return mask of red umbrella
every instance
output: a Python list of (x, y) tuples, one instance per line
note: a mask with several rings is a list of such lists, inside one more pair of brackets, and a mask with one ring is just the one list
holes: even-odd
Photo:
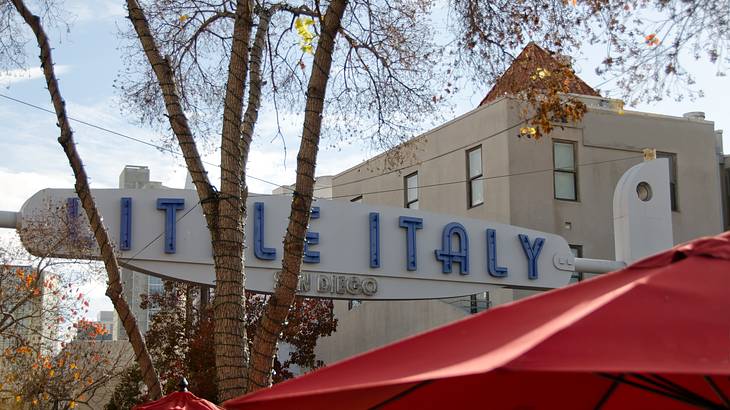
[(132, 410), (222, 410), (220, 407), (204, 399), (198, 397), (187, 390), (188, 382), (183, 378), (179, 385), (180, 391), (169, 394), (158, 400), (152, 402), (134, 406)]
[(620, 271), (494, 309), (340, 362), (285, 383), (225, 402), (225, 409), (416, 408), (464, 408), (478, 403), (493, 408), (545, 409), (708, 408), (730, 408), (730, 251), (730, 232), (714, 237), (702, 238), (638, 262)]

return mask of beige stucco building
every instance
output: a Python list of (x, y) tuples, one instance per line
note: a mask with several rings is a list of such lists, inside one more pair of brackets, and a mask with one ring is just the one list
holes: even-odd
[[(526, 124), (520, 100), (503, 95), (398, 147), (334, 176), (332, 180), (333, 199), (399, 207), (417, 207), (424, 210), (472, 218), (480, 218), (557, 234), (565, 237), (577, 256), (614, 260), (614, 247), (612, 201), (614, 188), (623, 173), (643, 160), (642, 149), (655, 148), (659, 157), (669, 157), (674, 244), (723, 231), (724, 226), (719, 159), (722, 155), (721, 133), (700, 113), (688, 113), (683, 118), (624, 110), (614, 101), (591, 95), (578, 96), (589, 109), (579, 124), (560, 124), (547, 136), (537, 140), (520, 136), (520, 128)], [(477, 307), (467, 299), (456, 306), (452, 301), (367, 302), (354, 307), (346, 302), (336, 302), (339, 327), (337, 334), (319, 341), (318, 358), (331, 362), (466, 315)], [(528, 291), (506, 290), (491, 292), (485, 298), (492, 306), (529, 295)]]

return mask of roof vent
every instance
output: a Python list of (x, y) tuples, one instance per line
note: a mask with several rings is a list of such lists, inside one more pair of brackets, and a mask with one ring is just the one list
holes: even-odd
[(705, 113), (701, 111), (695, 111), (691, 112), (688, 112), (684, 114), (683, 113), (683, 117), (688, 119), (695, 120), (705, 120)]

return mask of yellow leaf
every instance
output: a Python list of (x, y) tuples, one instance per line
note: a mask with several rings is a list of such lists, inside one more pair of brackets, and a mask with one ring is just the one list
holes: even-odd
[(525, 135), (535, 135), (536, 133), (536, 129), (533, 127), (522, 127), (520, 130), (520, 134)]
[(314, 25), (314, 20), (309, 17), (298, 17), (295, 21), (295, 27), (296, 31), (300, 38), (300, 46), (301, 50), (305, 53), (313, 54), (314, 50), (312, 46), (312, 43), (314, 39), (314, 34), (309, 31), (309, 26)]
[(311, 17), (298, 17), (295, 21), (295, 28), (297, 28), (297, 30), (302, 29), (307, 29), (308, 26), (313, 25), (314, 21)]
[(74, 373), (74, 378), (75, 380), (79, 380), (80, 378), (80, 371), (79, 373), (78, 371)]
[(550, 76), (550, 72), (548, 70), (540, 68), (538, 68), (537, 71), (537, 75), (542, 79), (546, 77)]
[(179, 16), (179, 18), (178, 18), (181, 23), (183, 23), (190, 18), (189, 17), (187, 14), (182, 14), (184, 15)]
[(20, 395), (16, 395), (15, 398), (16, 402), (21, 402), (22, 399)]
[(70, 401), (69, 404), (69, 408), (75, 408), (76, 406), (76, 402), (74, 401)]

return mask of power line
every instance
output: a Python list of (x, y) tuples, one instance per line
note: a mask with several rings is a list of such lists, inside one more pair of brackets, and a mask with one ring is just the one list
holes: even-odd
[[(473, 141), (419, 162), (399, 167), (380, 174), (346, 182), (338, 185), (340, 187), (365, 181), (400, 171), (407, 168), (414, 167), (464, 149), (468, 146), (486, 141), (529, 121), (529, 117), (514, 124), (492, 133), (480, 139)], [(108, 128), (69, 116), (71, 120), (96, 129), (179, 156), (184, 156), (181, 152), (140, 139)], [(475, 180), (484, 180), (554, 171), (553, 168), (518, 173), (476, 178)], [(37, 105), (0, 93), (0, 97), (55, 115), (55, 112)], [(266, 180), (252, 175), (246, 174), (252, 179), (294, 192), (293, 188)], [(462, 183), (468, 180), (459, 180), (418, 186), (417, 188), (429, 188)], [(642, 156), (631, 157), (590, 163), (578, 164), (579, 167), (640, 158)], [(392, 189), (359, 193), (358, 195), (366, 195), (402, 191), (406, 188), (396, 188)], [(220, 168), (220, 165), (201, 160), (204, 164)], [(331, 196), (332, 199), (351, 197), (352, 195)], [(263, 195), (251, 194), (250, 197), (258, 197)], [(319, 198), (313, 196), (314, 199), (323, 199)], [(189, 213), (186, 212), (183, 217)]]
[[(488, 135), (478, 140), (470, 142), (453, 149), (416, 163), (402, 166), (377, 175), (365, 177), (356, 180), (345, 182), (337, 186), (344, 186), (364, 181), (397, 172), (410, 167), (418, 166), (426, 162), (440, 158), (447, 155), (464, 149), (474, 144), (483, 142), (510, 130), (530, 120), (532, 116), (519, 121), (512, 125)], [(382, 155), (387, 155), (387, 153), (383, 153)], [(397, 147), (393, 149), (399, 149)]]
[[(148, 248), (165, 234), (164, 230), (151, 240), (141, 249), (135, 253), (132, 257), (128, 258), (118, 258), (125, 263), (131, 262), (135, 260), (137, 256), (138, 256), (144, 251)], [(195, 205), (189, 209), (179, 217), (175, 221), (176, 225), (179, 222), (189, 214), (200, 205), (201, 201), (197, 201)]]
[[(476, 178), (472, 180), (486, 180), (534, 174), (546, 172), (553, 172), (555, 168), (544, 169), (520, 172), (516, 173)], [(579, 167), (583, 167), (630, 160), (640, 159), (644, 156), (632, 156), (622, 158), (585, 163), (576, 165)], [(130, 258), (119, 258), (125, 263), (129, 263), (133, 261), (143, 252), (164, 235), (164, 230), (146, 244), (143, 248), (138, 251)], [(416, 188), (431, 188), (455, 184), (467, 183), (468, 179), (440, 183), (420, 185)], [(405, 188), (398, 188), (394, 189), (365, 192), (359, 195), (368, 195), (382, 193), (396, 192), (405, 190)], [(200, 200), (196, 204), (176, 219), (176, 223), (179, 222), (200, 205)], [(343, 195), (341, 196), (334, 196), (329, 199), (334, 199), (346, 197), (350, 197), (353, 195)], [(259, 195), (252, 195), (253, 198)]]
[[(173, 149), (152, 143), (105, 127), (69, 116), (68, 115), (69, 120), (76, 122), (101, 131), (105, 132), (139, 143), (155, 148), (159, 150), (173, 154), (180, 157), (184, 156), (182, 153)], [(45, 112), (55, 115), (55, 111), (22, 100), (0, 93), (0, 96), (11, 101)], [(278, 187), (282, 187), (293, 192), (294, 190), (285, 185), (283, 185), (273, 182), (248, 174), (247, 177), (265, 183)], [(212, 163), (201, 159), (202, 163), (218, 168), (220, 168), (219, 164)]]
[[(340, 185), (343, 186), (360, 182), (380, 176), (386, 175), (413, 166), (417, 166), (463, 149), (472, 144), (486, 141), (528, 121), (530, 117), (480, 139), (461, 146), (424, 160), (417, 163), (393, 169), (378, 175), (347, 182)], [(82, 124), (101, 131), (105, 132), (167, 152), (182, 157), (184, 156), (181, 152), (140, 139), (105, 127), (69, 116), (69, 120)], [(31, 107), (35, 109), (55, 115), (55, 111), (0, 93), (0, 97), (2, 97), (17, 103)], [(252, 179), (278, 187), (281, 187), (289, 191), (294, 192), (293, 188), (273, 182), (248, 174), (246, 175)], [(220, 168), (220, 165), (201, 160), (204, 164)], [(316, 199), (323, 199), (319, 198), (312, 196)]]
[[(547, 168), (549, 169), (544, 169), (520, 172), (509, 174), (481, 177), (475, 178), (470, 180), (487, 180), (534, 174), (546, 172), (551, 172), (557, 170), (554, 168)], [(365, 192), (360, 192), (347, 195), (343, 195), (333, 196), (332, 199), (345, 198), (350, 198), (354, 196), (367, 195), (404, 191), (405, 187), (397, 188)], [(578, 167), (583, 167), (603, 164), (607, 163), (624, 161), (643, 158), (643, 154), (638, 156), (634, 156), (608, 160), (577, 164)], [(469, 179), (461, 179), (459, 180), (452, 181), (430, 184), (420, 185), (415, 188), (430, 188), (463, 183), (470, 181)], [(345, 185), (344, 184), (336, 186), (339, 187)]]

